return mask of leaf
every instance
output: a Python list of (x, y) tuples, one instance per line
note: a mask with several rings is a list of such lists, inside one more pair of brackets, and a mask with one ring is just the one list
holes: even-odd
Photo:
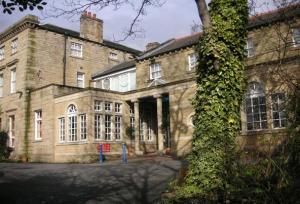
[(2, 5), (5, 9), (6, 5), (6, 2), (4, 1), (2, 1)]

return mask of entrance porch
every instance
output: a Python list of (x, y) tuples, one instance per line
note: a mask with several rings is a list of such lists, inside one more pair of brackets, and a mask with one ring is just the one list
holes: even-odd
[(132, 118), (133, 116), (135, 120), (131, 119), (131, 123), (133, 130), (134, 137), (131, 139), (134, 140), (134, 144), (135, 154), (139, 155), (143, 154), (152, 153), (157, 153), (162, 154), (166, 153), (171, 146), (170, 131), (169, 106), (169, 98), (168, 94), (161, 94), (157, 95), (141, 98), (136, 99), (129, 102), (130, 103)]

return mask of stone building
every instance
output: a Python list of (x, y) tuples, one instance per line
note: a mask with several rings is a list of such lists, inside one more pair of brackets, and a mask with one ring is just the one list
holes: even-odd
[[(9, 145), (14, 148), (11, 157), (15, 159), (49, 162), (88, 162), (97, 159), (97, 145), (104, 144), (109, 148), (108, 155), (120, 155), (122, 150), (122, 144), (126, 143), (128, 154), (164, 153), (168, 152), (178, 156), (186, 155), (190, 150), (193, 131), (193, 108), (190, 102), (196, 90), (195, 69), (197, 65), (197, 54), (195, 50), (201, 34), (197, 33), (186, 37), (170, 39), (162, 43), (149, 43), (145, 51), (141, 52), (103, 39), (103, 21), (96, 18), (95, 14), (85, 13), (80, 18), (80, 33), (52, 25), (40, 25), (36, 16), (27, 16), (0, 34), (0, 84), (1, 128), (9, 133)], [(248, 57), (246, 71), (248, 86), (244, 104), (241, 110), (242, 131), (237, 141), (241, 148), (254, 149), (264, 151), (281, 140), (286, 124), (286, 112), (283, 104), (289, 89), (289, 82), (297, 82), (300, 78), (299, 58), (300, 38), (300, 23), (299, 19), (300, 5), (291, 7), (256, 16), (249, 20), (249, 36), (247, 42), (246, 53)]]

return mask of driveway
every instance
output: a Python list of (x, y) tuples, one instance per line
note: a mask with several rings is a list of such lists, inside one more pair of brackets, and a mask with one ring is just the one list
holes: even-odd
[(167, 157), (147, 157), (143, 158), (129, 160), (127, 164), (123, 164), (119, 161), (113, 161), (102, 164), (49, 164), (27, 163), (0, 163), (0, 202), (4, 204), (15, 203), (25, 203), (32, 204), (39, 203), (43, 204), (50, 203), (82, 203), (87, 204), (110, 203), (140, 203), (144, 204), (151, 203), (157, 203), (161, 193), (166, 189), (169, 182), (176, 177), (178, 171), (181, 166), (181, 162)]

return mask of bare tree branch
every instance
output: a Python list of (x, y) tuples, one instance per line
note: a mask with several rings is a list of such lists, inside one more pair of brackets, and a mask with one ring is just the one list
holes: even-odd
[(115, 40), (117, 42), (126, 40), (130, 37), (134, 37), (138, 36), (138, 33), (142, 33), (143, 31), (142, 29), (138, 29), (138, 23), (141, 17), (142, 16), (146, 15), (146, 8), (151, 6), (156, 7), (160, 7), (166, 2), (163, 0), (142, 0), (140, 5), (136, 8), (137, 4), (135, 0), (83, 0), (85, 1), (79, 0), (65, 0), (60, 2), (58, 7), (53, 1), (51, 5), (50, 3), (51, 10), (45, 14), (45, 17), (53, 17), (55, 18), (63, 16), (67, 17), (68, 19), (72, 19), (74, 16), (79, 15), (88, 10), (93, 10), (99, 12), (108, 7), (113, 7), (114, 10), (118, 10), (121, 7), (127, 5), (131, 6), (136, 13), (128, 28), (123, 32), (124, 36), (123, 38)]

